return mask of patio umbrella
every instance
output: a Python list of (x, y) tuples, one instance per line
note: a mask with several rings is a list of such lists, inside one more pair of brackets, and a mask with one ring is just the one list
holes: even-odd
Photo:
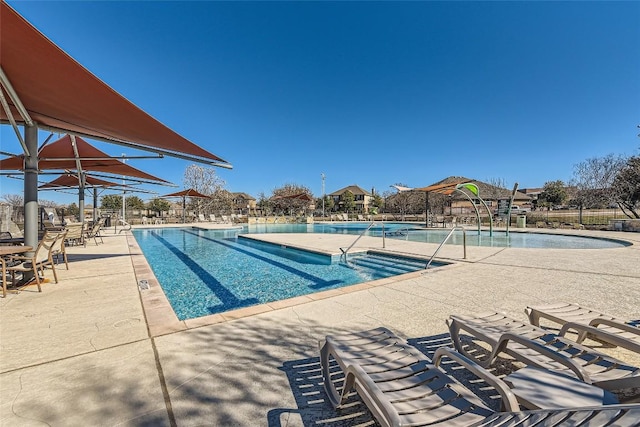
[(159, 196), (163, 198), (182, 197), (183, 205), (183, 223), (187, 222), (185, 219), (186, 205), (186, 197), (203, 198), (203, 199), (212, 198), (209, 196), (201, 193), (194, 189), (190, 188), (177, 192), (161, 196)]

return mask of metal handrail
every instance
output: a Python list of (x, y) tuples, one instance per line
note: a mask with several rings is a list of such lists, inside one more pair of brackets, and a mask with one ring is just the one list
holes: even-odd
[[(345, 249), (343, 248), (338, 248), (340, 249), (342, 253), (341, 258), (342, 260), (343, 258), (346, 263), (347, 257), (347, 252), (358, 242), (361, 237), (373, 227), (376, 223), (375, 221), (372, 221), (366, 229), (361, 232), (355, 240), (349, 247)], [(383, 246), (384, 248), (385, 237), (384, 226), (384, 222), (382, 222), (382, 228)]]
[(428, 269), (432, 262), (435, 257), (439, 251), (444, 245), (451, 236), (456, 230), (463, 230), (463, 245), (464, 255), (463, 259), (467, 259), (466, 246), (466, 231), (464, 227), (460, 226), (455, 226), (451, 230), (444, 239), (433, 254), (424, 269)]

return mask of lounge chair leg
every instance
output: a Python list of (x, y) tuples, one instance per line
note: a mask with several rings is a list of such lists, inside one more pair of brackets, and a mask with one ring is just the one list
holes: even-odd
[[(330, 355), (329, 344), (325, 342), (320, 349), (320, 360), (324, 386), (327, 396), (330, 402), (334, 408), (339, 408), (341, 405), (341, 399), (337, 392), (333, 383), (331, 379), (331, 374), (329, 370)], [(345, 380), (345, 386), (346, 384), (346, 378)]]
[(53, 263), (51, 264), (54, 277), (55, 281), (55, 283), (59, 283), (58, 282), (57, 274), (55, 269), (55, 265)]
[(540, 321), (539, 314), (533, 310), (529, 308), (525, 308), (525, 313), (528, 316), (530, 324), (540, 327)]

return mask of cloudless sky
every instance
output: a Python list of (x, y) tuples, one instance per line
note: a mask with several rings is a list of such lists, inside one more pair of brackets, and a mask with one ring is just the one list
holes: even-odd
[[(324, 172), (326, 194), (352, 184), (385, 193), (395, 182), (414, 187), (425, 186), (453, 175), (484, 181), (501, 180), (510, 188), (517, 181), (521, 188), (541, 187), (549, 180), (571, 180), (575, 163), (612, 153), (627, 156), (640, 154), (640, 2), (445, 2), (347, 1), (343, 2), (97, 1), (9, 1), (11, 6), (51, 40), (123, 96), (178, 133), (234, 165), (233, 170), (215, 169), (230, 191), (259, 195), (289, 183), (303, 185), (320, 197)], [(191, 162), (166, 158), (162, 160), (130, 160), (131, 165), (182, 186), (184, 171)], [(22, 152), (11, 127), (2, 125), (2, 151)], [(144, 155), (140, 151), (88, 140), (111, 155)], [(2, 194), (23, 193), (23, 182), (2, 177)], [(77, 201), (77, 195), (43, 192), (39, 198), (66, 203)], [(177, 189), (146, 186), (163, 195)], [(39, 131), (42, 142), (49, 134)]]

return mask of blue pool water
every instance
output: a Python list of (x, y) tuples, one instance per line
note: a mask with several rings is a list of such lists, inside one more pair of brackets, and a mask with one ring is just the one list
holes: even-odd
[[(602, 249), (629, 246), (630, 243), (620, 240), (593, 237), (512, 231), (508, 235), (503, 231), (494, 231), (491, 237), (488, 231), (483, 231), (478, 235), (477, 229), (466, 229), (467, 246), (474, 246), (529, 248), (586, 249)], [(363, 232), (370, 223), (362, 222), (354, 222), (350, 223), (293, 224), (261, 224), (245, 226), (242, 232), (251, 233), (317, 233), (352, 234), (357, 235)], [(426, 229), (422, 226), (414, 223), (384, 223), (384, 230), (386, 237), (426, 243), (441, 243), (451, 229)], [(464, 239), (461, 231), (455, 231), (446, 244), (462, 244)], [(377, 237), (382, 236), (382, 227), (380, 223), (364, 234)]]
[(134, 229), (133, 234), (179, 319), (193, 318), (258, 304), (265, 303), (391, 276), (424, 268), (424, 261), (365, 254), (353, 254), (347, 264), (329, 256), (295, 249), (238, 237), (239, 230), (206, 230), (194, 228)]

